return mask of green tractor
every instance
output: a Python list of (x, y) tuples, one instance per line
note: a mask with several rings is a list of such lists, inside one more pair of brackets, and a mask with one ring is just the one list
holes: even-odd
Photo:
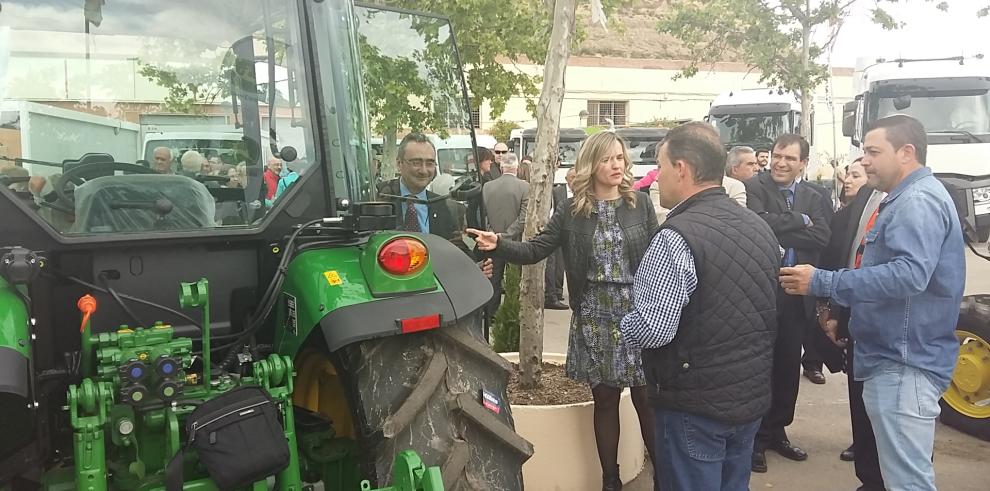
[[(442, 17), (338, 0), (172, 0), (167, 2), (10, 0), (0, 3), (0, 415), (5, 429), (0, 441), (0, 490), (202, 490), (223, 489), (430, 490), (523, 489), (521, 469), (533, 447), (516, 433), (506, 394), (510, 365), (488, 347), (485, 305), (492, 292), (462, 232), (469, 204), (480, 195), (477, 170), (458, 177), (453, 187), (411, 199), (377, 192), (395, 178), (371, 157), (371, 123), (473, 136), (467, 93), (450, 23)], [(403, 206), (426, 210), (423, 232), (399, 232)], [(393, 113), (396, 100), (410, 107), (404, 120)], [(418, 171), (437, 165), (419, 158)]]

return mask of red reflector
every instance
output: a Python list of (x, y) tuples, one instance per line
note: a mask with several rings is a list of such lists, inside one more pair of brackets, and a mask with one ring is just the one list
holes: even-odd
[(411, 333), (433, 329), (440, 327), (440, 314), (430, 315), (399, 320), (402, 333), (404, 334)]

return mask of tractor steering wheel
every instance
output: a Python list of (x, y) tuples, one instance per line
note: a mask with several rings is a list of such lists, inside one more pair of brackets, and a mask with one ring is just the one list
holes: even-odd
[(80, 165), (75, 167), (64, 173), (58, 181), (53, 184), (53, 189), (60, 202), (74, 210), (74, 193), (69, 187), (70, 183), (78, 186), (93, 178), (118, 171), (136, 174), (154, 174), (155, 171), (146, 167), (134, 164), (118, 162), (102, 162)]

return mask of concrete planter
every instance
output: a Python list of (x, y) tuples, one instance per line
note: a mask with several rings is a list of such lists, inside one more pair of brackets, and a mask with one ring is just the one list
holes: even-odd
[[(524, 482), (528, 490), (543, 491), (599, 491), (601, 487), (601, 469), (596, 448), (593, 429), (593, 402), (562, 405), (540, 406), (513, 405), (512, 412), (517, 432), (534, 445), (534, 456), (523, 465)], [(638, 476), (643, 468), (645, 460), (645, 450), (636, 413), (631, 400), (630, 391), (625, 389), (620, 400), (620, 435), (618, 459), (621, 480), (626, 483)], [(544, 362), (563, 365), (566, 357), (562, 354), (544, 353)], [(514, 363), (518, 363), (518, 353), (502, 353), (503, 357)]]

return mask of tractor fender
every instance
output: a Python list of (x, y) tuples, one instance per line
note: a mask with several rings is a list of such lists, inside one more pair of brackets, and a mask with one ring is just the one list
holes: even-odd
[(26, 305), (15, 289), (0, 278), (0, 394), (12, 394), (25, 398), (29, 395), (29, 375), (28, 371), (30, 351), (29, 324), (29, 318)]
[(481, 274), (478, 266), (469, 256), (442, 237), (429, 234), (418, 235), (426, 244), (430, 254), (430, 262), (435, 277), (442, 287), (443, 291), (391, 297), (371, 302), (355, 304), (332, 311), (319, 321), (324, 337), (331, 352), (353, 343), (369, 339), (402, 334), (400, 320), (440, 314), (442, 325), (452, 325), (461, 319), (469, 316), (488, 303), (493, 293), (491, 282)]
[[(319, 327), (330, 351), (364, 340), (402, 334), (401, 320), (440, 314), (441, 326), (448, 326), (473, 315), (489, 302), (493, 291), (490, 280), (481, 274), (478, 266), (470, 256), (443, 237), (427, 234), (415, 234), (428, 248), (433, 278), (430, 289), (385, 295), (374, 295), (368, 284), (367, 272), (362, 269), (362, 251), (358, 248), (331, 248), (304, 253), (290, 264), (277, 321), (276, 351), (291, 356), (299, 352), (312, 330)], [(327, 285), (324, 273), (332, 273), (334, 285)]]
[[(6, 457), (29, 442), (33, 434), (34, 422), (30, 405), (32, 396), (31, 387), (30, 343), (29, 318), (27, 307), (23, 298), (0, 277), (0, 411), (6, 428), (0, 442), (0, 457)], [(4, 478), (0, 474), (0, 482)]]

